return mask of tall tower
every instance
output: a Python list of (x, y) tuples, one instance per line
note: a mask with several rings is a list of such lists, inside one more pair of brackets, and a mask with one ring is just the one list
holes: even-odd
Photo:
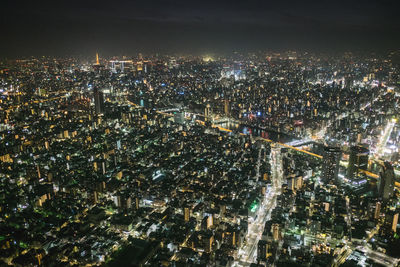
[(397, 230), (397, 226), (399, 217), (399, 210), (389, 210), (385, 215), (385, 219), (384, 224), (385, 228), (389, 230), (389, 229), (394, 232), (398, 231)]
[(95, 104), (95, 112), (98, 114), (104, 113), (104, 96), (102, 91), (97, 88), (99, 87), (96, 86), (93, 91), (93, 95)]
[(100, 65), (99, 58), (99, 56), (97, 52), (96, 54), (96, 65)]
[(229, 101), (230, 100), (226, 99), (224, 101), (224, 112), (226, 116), (229, 116), (230, 114), (230, 110)]
[(338, 177), (339, 165), (341, 156), (341, 152), (340, 148), (336, 147), (325, 147), (324, 149), (323, 162), (323, 172), (322, 176), (324, 183), (329, 183), (330, 181), (337, 182), (338, 182)]
[(348, 171), (347, 175), (349, 179), (352, 179), (358, 175), (359, 171), (359, 169), (366, 170), (367, 170), (368, 166), (369, 151), (367, 148), (360, 146), (354, 146), (350, 148), (350, 153), (349, 160)]

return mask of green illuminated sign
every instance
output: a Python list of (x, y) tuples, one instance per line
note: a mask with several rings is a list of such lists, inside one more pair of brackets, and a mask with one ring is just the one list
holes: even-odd
[(251, 204), (250, 208), (251, 212), (255, 212), (256, 211), (258, 206), (256, 201), (255, 201)]

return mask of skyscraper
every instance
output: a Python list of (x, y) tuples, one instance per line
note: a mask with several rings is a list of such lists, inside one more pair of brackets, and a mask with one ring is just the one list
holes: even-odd
[(380, 179), (378, 183), (378, 195), (385, 201), (386, 201), (391, 198), (394, 192), (394, 188), (395, 176), (393, 167), (389, 162), (385, 162), (383, 166), (382, 165), (382, 170), (380, 174)]
[(268, 242), (264, 240), (260, 240), (258, 241), (257, 252), (257, 259), (263, 261), (264, 261), (268, 258), (268, 254), (269, 246)]
[(205, 110), (204, 114), (205, 120), (206, 121), (210, 121), (210, 118), (209, 118), (211, 115), (211, 108), (210, 104), (207, 104)]
[(272, 224), (271, 230), (274, 242), (275, 241), (279, 241), (281, 238), (281, 234), (280, 225), (277, 223), (273, 223), (275, 224)]
[(323, 173), (322, 177), (324, 182), (328, 183), (331, 181), (335, 183), (339, 182), (338, 181), (338, 177), (339, 165), (342, 152), (341, 152), (340, 148), (336, 147), (325, 147), (324, 149), (323, 162)]
[(177, 123), (183, 124), (185, 121), (185, 117), (183, 112), (177, 111), (179, 112), (174, 112), (174, 122)]
[(381, 202), (377, 202), (375, 206), (374, 219), (379, 219), (380, 215), (381, 206)]
[(184, 207), (184, 218), (185, 222), (188, 222), (190, 219), (190, 208), (188, 207)]
[(352, 179), (358, 176), (359, 170), (359, 169), (366, 170), (367, 170), (368, 166), (368, 163), (369, 151), (367, 148), (360, 146), (352, 146), (350, 149), (350, 155), (349, 160), (348, 171), (347, 175), (349, 179)]
[(104, 113), (104, 96), (102, 91), (97, 88), (99, 87), (94, 87), (93, 94), (95, 105), (95, 111), (97, 114), (101, 114)]
[(389, 230), (389, 229), (394, 232), (397, 232), (397, 227), (399, 216), (399, 211), (397, 210), (389, 210), (385, 215), (384, 227)]
[(230, 104), (228, 99), (225, 99), (224, 102), (224, 112), (226, 116), (229, 116), (230, 114)]

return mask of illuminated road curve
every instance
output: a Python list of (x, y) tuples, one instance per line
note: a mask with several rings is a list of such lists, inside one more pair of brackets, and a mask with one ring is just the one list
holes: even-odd
[[(322, 156), (303, 149), (302, 149), (292, 146), (282, 143), (273, 141), (270, 139), (260, 137), (255, 138), (258, 140), (262, 140), (270, 143), (277, 144), (284, 147), (298, 151), (309, 155), (317, 158), (321, 159), (323, 158)], [(362, 172), (366, 174), (367, 176), (372, 178), (377, 179), (379, 178), (379, 175), (376, 174), (365, 170), (360, 169), (360, 172)], [(221, 131), (227, 132), (231, 132), (233, 131), (225, 128), (223, 128), (217, 125), (212, 125), (212, 127), (217, 128)], [(399, 182), (395, 182), (395, 186), (398, 188), (400, 188), (400, 184)], [(198, 122), (204, 125), (204, 122), (202, 121), (196, 121)], [(244, 133), (240, 133), (241, 135), (245, 135)]]
[[(266, 139), (261, 137), (257, 137), (257, 140), (262, 140), (271, 143), (277, 144), (284, 147), (298, 151), (312, 156), (321, 159), (323, 158), (323, 156), (295, 147), (282, 143), (273, 141), (269, 139)], [(360, 169), (359, 171), (365, 174), (369, 177), (376, 179), (380, 178), (378, 177), (380, 176), (376, 174), (365, 170)], [(231, 132), (233, 131), (231, 130), (217, 126), (218, 125), (212, 125), (212, 127), (217, 128), (222, 131)], [(395, 186), (398, 188), (400, 188), (400, 182), (395, 182)], [(204, 126), (204, 122), (198, 121), (201, 122)], [(241, 135), (245, 135), (246, 134), (240, 133)]]
[[(267, 142), (277, 144), (281, 146), (301, 152), (312, 156), (321, 159), (324, 157), (321, 155), (316, 154), (309, 151), (305, 150), (292, 146), (280, 142), (276, 142), (272, 140), (260, 137), (255, 138), (258, 140), (262, 140)], [(364, 172), (367, 176), (376, 179), (380, 178), (378, 177), (380, 176), (376, 174), (365, 170), (360, 169), (360, 172)], [(219, 129), (221, 131), (228, 132), (232, 132), (232, 130), (218, 126), (213, 124), (212, 127), (215, 128)], [(158, 113), (167, 116), (172, 117), (173, 115), (172, 114), (159, 111), (155, 111)], [(196, 122), (200, 124), (205, 125), (205, 122), (200, 120), (196, 120)], [(400, 189), (400, 184), (399, 182), (395, 182), (395, 186)], [(135, 106), (139, 106), (130, 101), (129, 102), (129, 103)], [(240, 135), (245, 135), (244, 133), (240, 133)], [(367, 105), (363, 107), (364, 108), (368, 107), (367, 106)]]

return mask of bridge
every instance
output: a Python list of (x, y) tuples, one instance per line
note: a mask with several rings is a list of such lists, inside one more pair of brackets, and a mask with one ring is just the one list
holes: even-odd
[(295, 147), (307, 145), (316, 142), (312, 139), (303, 139), (299, 140), (295, 140), (291, 142), (290, 142), (286, 144), (294, 147)]
[(179, 108), (170, 108), (168, 109), (160, 109), (159, 111), (166, 113), (171, 112), (181, 111), (180, 110)]
[[(274, 141), (270, 139), (260, 137), (256, 137), (257, 140), (265, 141), (266, 142), (276, 144), (289, 149), (295, 150), (299, 152), (304, 153), (322, 160), (323, 156), (319, 155), (303, 149), (287, 144), (279, 142)], [(359, 169), (360, 172), (363, 173), (369, 177), (377, 180), (380, 176), (379, 175), (366, 170)], [(211, 127), (219, 129), (220, 131), (232, 133), (232, 130), (218, 126), (219, 125), (212, 124)], [(158, 113), (169, 117), (173, 116), (172, 114), (161, 111), (155, 111)], [(200, 120), (196, 120), (196, 122), (202, 125), (205, 125), (205, 122)], [(395, 186), (399, 189), (400, 189), (400, 182), (395, 182)], [(137, 106), (139, 105), (133, 103), (129, 101), (131, 105)], [(247, 134), (241, 133), (238, 134), (242, 135), (246, 135)], [(341, 160), (341, 164), (343, 163)], [(310, 142), (312, 141), (311, 139)]]
[[(286, 144), (280, 142), (276, 142), (272, 140), (260, 137), (257, 137), (256, 139), (279, 145), (285, 147), (289, 149), (295, 150), (299, 152), (304, 153), (317, 158), (321, 159), (324, 157), (321, 155), (319, 155), (303, 149), (297, 148), (297, 147)], [(379, 175), (366, 170), (359, 169), (359, 171), (363, 173), (369, 177), (374, 179), (378, 179), (380, 177)], [(217, 128), (222, 131), (228, 132), (232, 132), (232, 130), (224, 128), (214, 125), (212, 125), (212, 127)], [(395, 186), (400, 189), (400, 182), (395, 182)], [(240, 135), (244, 135), (246, 134), (240, 133)], [(204, 124), (204, 122), (201, 123)], [(200, 122), (202, 121), (197, 121)]]

